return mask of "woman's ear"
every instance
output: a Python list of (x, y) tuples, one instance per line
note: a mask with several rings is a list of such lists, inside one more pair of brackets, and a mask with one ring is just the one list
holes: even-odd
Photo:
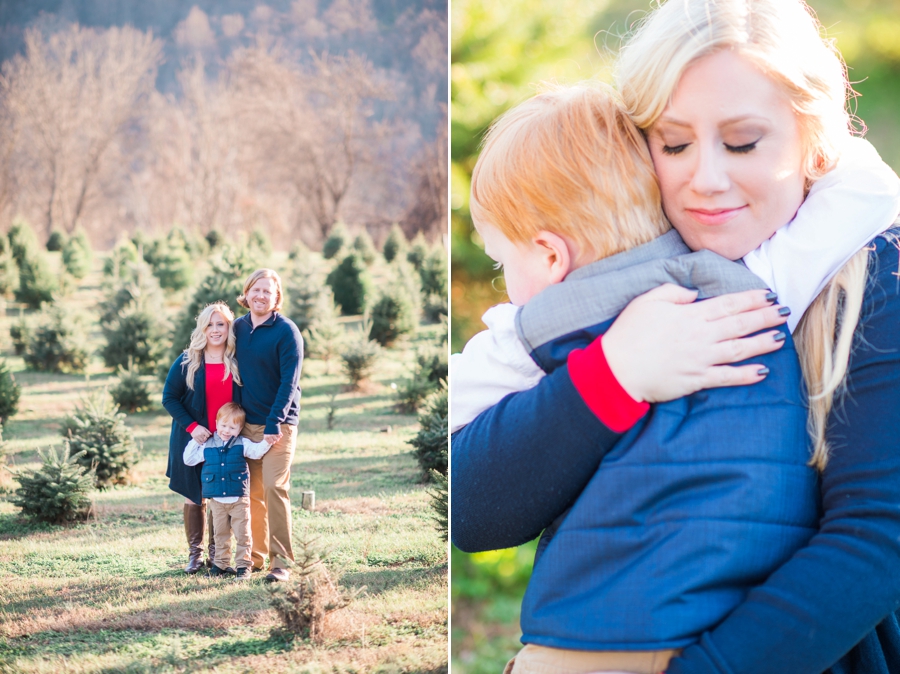
[(567, 241), (561, 235), (541, 229), (532, 239), (533, 243), (539, 248), (544, 257), (544, 266), (550, 283), (560, 283), (573, 269), (574, 257)]

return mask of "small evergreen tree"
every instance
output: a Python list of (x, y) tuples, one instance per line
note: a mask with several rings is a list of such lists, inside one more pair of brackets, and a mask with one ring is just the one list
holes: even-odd
[(298, 239), (291, 247), (289, 253), (289, 260), (293, 262), (300, 260), (304, 261), (309, 259), (311, 251), (310, 250), (303, 241)]
[(52, 302), (54, 293), (59, 289), (56, 277), (52, 273), (45, 257), (38, 252), (33, 252), (18, 263), (19, 273), (19, 285), (15, 292), (15, 296), (17, 300), (24, 303), (33, 308), (39, 308), (44, 303)]
[(429, 252), (429, 247), (423, 233), (419, 231), (413, 240), (407, 254), (407, 260), (418, 270), (420, 270)]
[(435, 470), (431, 470), (430, 476), (433, 486), (428, 492), (430, 498), (432, 511), (432, 518), (443, 540), (446, 541), (448, 534), (448, 490), (448, 477)]
[(76, 408), (73, 414), (64, 419), (62, 431), (74, 450), (79, 453), (78, 463), (85, 466), (95, 466), (95, 486), (101, 489), (127, 482), (127, 475), (133, 463), (136, 447), (131, 432), (124, 423), (125, 415), (119, 412), (118, 408), (105, 391), (96, 393), (82, 401)]
[(19, 486), (12, 498), (13, 504), (21, 509), (23, 515), (33, 520), (58, 524), (87, 519), (93, 507), (89, 495), (94, 483), (94, 477), (90, 467), (85, 467), (81, 461), (84, 456), (79, 453), (71, 454), (68, 442), (62, 450), (51, 449), (38, 451), (42, 465), (36, 470), (15, 473)]
[(163, 302), (163, 295), (157, 280), (146, 263), (141, 262), (134, 264), (134, 280), (123, 282), (114, 287), (101, 307), (100, 327), (106, 342), (99, 353), (108, 367), (126, 366), (129, 362), (142, 374), (152, 374), (161, 360), (165, 357), (168, 339), (168, 326), (159, 310)]
[(27, 369), (51, 372), (70, 373), (83, 372), (88, 363), (88, 354), (85, 344), (83, 322), (80, 315), (67, 313), (55, 305), (44, 313), (42, 322), (28, 342), (24, 355), (24, 359)]
[(353, 248), (367, 265), (372, 265), (377, 257), (377, 250), (371, 237), (367, 230), (363, 229), (359, 235), (355, 239), (353, 243)]
[(28, 344), (33, 336), (33, 332), (23, 316), (15, 323), (10, 328), (10, 333), (14, 348), (15, 355), (21, 356), (26, 351)]
[(133, 267), (138, 261), (139, 256), (137, 248), (133, 242), (128, 240), (124, 240), (115, 247), (108, 257), (104, 260), (103, 271), (104, 275), (118, 279), (131, 280), (130, 274)]
[(21, 393), (21, 389), (9, 368), (7, 363), (4, 359), (0, 361), (0, 425), (5, 425), (10, 417), (14, 416), (18, 410)]
[(330, 361), (342, 352), (346, 338), (346, 331), (338, 319), (338, 312), (333, 305), (330, 311), (321, 313), (314, 318), (303, 335), (304, 339), (304, 352), (305, 356), (330, 364)]
[(63, 232), (57, 229), (54, 229), (48, 238), (46, 245), (46, 250), (49, 252), (61, 252), (66, 241), (67, 237)]
[(186, 249), (180, 246), (168, 245), (162, 242), (157, 242), (152, 251), (149, 262), (162, 288), (174, 291), (178, 291), (190, 285), (193, 280), (194, 263)]
[(19, 267), (25, 259), (33, 257), (39, 251), (39, 246), (34, 231), (24, 220), (16, 218), (13, 222), (8, 232), (7, 236), (13, 256)]
[(367, 338), (368, 329), (365, 329), (358, 338), (349, 343), (341, 354), (344, 370), (347, 375), (352, 388), (358, 389), (361, 383), (368, 378), (374, 368), (375, 363), (382, 350), (378, 343)]
[(383, 246), (383, 255), (388, 264), (400, 257), (405, 257), (408, 247), (408, 242), (403, 231), (397, 223), (394, 223), (391, 228)]
[(383, 346), (390, 346), (400, 337), (414, 332), (418, 322), (418, 308), (413, 302), (408, 291), (399, 283), (395, 283), (386, 289), (373, 307), (371, 313), (372, 324), (370, 337)]
[(297, 326), (301, 332), (305, 331), (318, 316), (334, 312), (334, 297), (330, 287), (326, 285), (323, 272), (307, 258), (303, 260), (296, 260), (292, 271), (286, 283), (285, 292), (288, 300), (286, 308), (286, 312), (289, 317)]
[(431, 296), (446, 297), (448, 293), (448, 272), (446, 251), (442, 245), (437, 244), (431, 250), (420, 267), (420, 273), (423, 293), (426, 297)]
[(67, 271), (75, 278), (81, 280), (90, 272), (93, 260), (93, 252), (89, 241), (84, 231), (80, 229), (75, 235), (67, 239), (64, 244), (62, 250), (62, 257), (63, 263)]
[(334, 259), (341, 253), (346, 244), (349, 237), (348, 233), (344, 224), (340, 222), (333, 225), (326, 240), (323, 245), (322, 254), (325, 259)]
[(119, 366), (117, 372), (119, 382), (110, 391), (112, 398), (116, 405), (130, 413), (134, 413), (150, 407), (151, 398), (147, 382), (142, 379), (140, 372), (130, 361), (127, 368)]
[(243, 283), (250, 274), (259, 267), (259, 260), (253, 256), (253, 252), (246, 247), (238, 249), (225, 247), (220, 257), (213, 260), (208, 274), (196, 289), (192, 298), (176, 320), (171, 354), (172, 358), (188, 346), (191, 334), (196, 325), (196, 318), (205, 306), (216, 301), (225, 302), (237, 316), (247, 313), (246, 309), (237, 304), (237, 298), (243, 290)]
[(212, 229), (204, 237), (210, 250), (214, 250), (220, 246), (224, 241), (224, 237), (218, 230)]
[(251, 233), (248, 241), (248, 245), (257, 249), (262, 258), (268, 258), (272, 252), (272, 244), (267, 234), (259, 228), (255, 228)]
[(340, 306), (342, 315), (354, 315), (361, 314), (366, 310), (371, 293), (372, 283), (371, 277), (364, 263), (357, 253), (351, 253), (336, 267), (327, 275), (326, 282), (333, 291), (335, 303)]
[(442, 386), (439, 390), (434, 392), (427, 400), (419, 417), (420, 429), (416, 436), (408, 442), (414, 447), (414, 455), (427, 478), (430, 474), (433, 469), (442, 475), (447, 475), (448, 433), (448, 394), (446, 386)]
[(18, 265), (12, 253), (11, 245), (6, 237), (0, 236), (0, 295), (7, 296), (11, 295), (17, 289), (19, 282), (19, 272)]

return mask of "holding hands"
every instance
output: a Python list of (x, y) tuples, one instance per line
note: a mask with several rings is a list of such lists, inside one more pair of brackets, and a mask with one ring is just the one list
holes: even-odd
[(198, 424), (191, 432), (191, 436), (193, 440), (199, 444), (203, 444), (212, 436), (209, 430), (201, 425)]

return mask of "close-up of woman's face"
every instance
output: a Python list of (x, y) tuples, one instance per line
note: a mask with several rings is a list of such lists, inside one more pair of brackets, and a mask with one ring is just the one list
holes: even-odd
[(648, 142), (659, 179), (665, 213), (692, 250), (708, 249), (732, 260), (745, 256), (792, 219), (804, 198), (805, 177), (802, 170), (801, 127), (783, 90), (744, 57), (727, 49), (699, 59), (684, 72), (668, 106), (648, 133)]

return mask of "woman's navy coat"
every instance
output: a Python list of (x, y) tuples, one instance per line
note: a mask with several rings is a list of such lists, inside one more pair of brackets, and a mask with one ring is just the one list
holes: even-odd
[[(187, 387), (186, 376), (187, 366), (184, 362), (184, 354), (180, 354), (169, 370), (163, 390), (162, 403), (173, 419), (170, 437), (168, 462), (166, 476), (170, 478), (169, 489), (199, 504), (202, 500), (200, 475), (203, 465), (185, 466), (183, 459), (184, 449), (191, 439), (191, 435), (186, 431), (187, 427), (196, 422), (205, 427), (208, 425), (205, 394), (205, 360), (201, 362), (200, 366), (194, 377), (194, 389)], [(232, 401), (241, 404), (240, 386), (233, 382)]]

